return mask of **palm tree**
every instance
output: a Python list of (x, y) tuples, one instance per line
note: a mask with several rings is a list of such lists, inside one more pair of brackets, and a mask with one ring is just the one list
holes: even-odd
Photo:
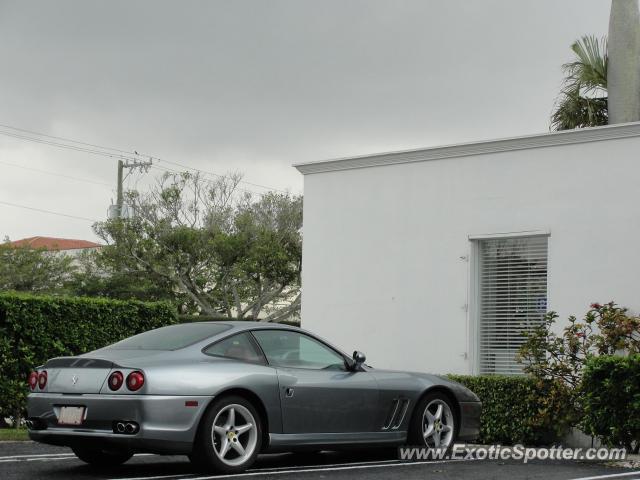
[(563, 130), (602, 125), (606, 125), (608, 121), (607, 88), (607, 68), (608, 62), (606, 37), (599, 40), (594, 36), (585, 36), (574, 43), (571, 47), (576, 57), (574, 61), (563, 65), (565, 77), (562, 89), (551, 118), (551, 130)]

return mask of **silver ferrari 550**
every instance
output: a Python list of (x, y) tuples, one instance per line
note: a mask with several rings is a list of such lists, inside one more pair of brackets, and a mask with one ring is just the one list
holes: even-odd
[(134, 453), (185, 454), (201, 468), (228, 473), (246, 470), (260, 453), (302, 450), (337, 450), (345, 447), (407, 444), (448, 449), (456, 439), (471, 440), (478, 435), (481, 401), (468, 389), (444, 378), (428, 374), (381, 370), (365, 365), (365, 355), (355, 351), (352, 358), (315, 335), (295, 327), (255, 322), (203, 322), (168, 326), (143, 333), (81, 356), (53, 358), (29, 375), (28, 421), (29, 435), (35, 441), (71, 447), (80, 459), (91, 464), (110, 465), (126, 462)]

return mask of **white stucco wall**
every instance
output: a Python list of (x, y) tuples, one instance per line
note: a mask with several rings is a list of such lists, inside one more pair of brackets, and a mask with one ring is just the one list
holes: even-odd
[[(363, 350), (372, 366), (437, 372), (471, 373), (473, 369), (474, 319), (469, 277), (473, 260), (467, 261), (471, 253), (470, 235), (528, 231), (549, 232), (548, 306), (565, 318), (571, 314), (581, 315), (592, 301), (613, 301), (640, 312), (638, 277), (640, 270), (640, 134), (640, 126), (633, 126), (636, 133), (623, 138), (557, 146), (506, 151), (408, 163), (305, 174), (302, 326), (330, 339), (347, 351)], [(616, 137), (614, 127), (608, 127), (606, 136)], [(340, 161), (330, 168), (340, 168)]]

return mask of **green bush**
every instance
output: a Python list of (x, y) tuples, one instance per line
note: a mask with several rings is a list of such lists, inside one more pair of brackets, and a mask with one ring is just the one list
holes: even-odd
[(605, 443), (611, 446), (624, 446), (630, 451), (637, 451), (640, 444), (640, 354), (636, 354), (625, 357), (617, 356), (604, 356), (592, 357), (587, 361), (581, 385), (583, 412), (582, 427), (586, 433), (597, 436)]
[(458, 375), (448, 375), (449, 378), (462, 384), (473, 391), (483, 402), (479, 442), (487, 443), (512, 444), (516, 443), (531, 444), (549, 443), (555, 441), (565, 432), (569, 422), (557, 420), (566, 418), (567, 414), (566, 408), (567, 402), (566, 392), (562, 385), (549, 382), (541, 382), (529, 376), (482, 375), (478, 376)]
[(164, 303), (147, 303), (136, 301), (123, 301), (78, 297), (57, 297), (10, 293), (0, 293), (0, 416), (20, 417), (24, 410), (27, 391), (26, 382), (28, 373), (51, 357), (75, 355), (94, 350), (137, 333), (177, 322), (173, 307)]

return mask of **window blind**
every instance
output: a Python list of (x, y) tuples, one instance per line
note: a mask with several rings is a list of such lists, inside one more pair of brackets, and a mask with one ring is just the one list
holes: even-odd
[(515, 359), (516, 354), (525, 339), (523, 333), (531, 330), (542, 323), (547, 306), (547, 282), (548, 238), (544, 236), (510, 238), (479, 240), (479, 257), (479, 369), (481, 374), (491, 373), (502, 374), (521, 374), (522, 369)]

